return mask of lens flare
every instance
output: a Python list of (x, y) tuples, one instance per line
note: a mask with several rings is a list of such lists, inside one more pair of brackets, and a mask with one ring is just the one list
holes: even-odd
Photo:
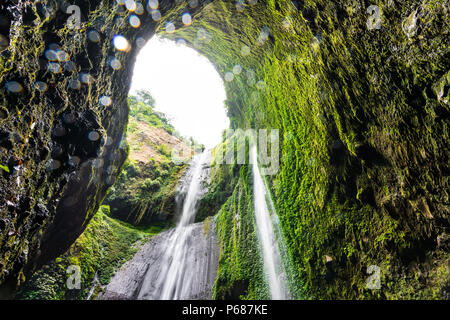
[(21, 84), (15, 81), (10, 81), (5, 84), (6, 89), (11, 92), (14, 93), (18, 93), (23, 91), (23, 88)]
[(151, 13), (152, 19), (156, 22), (160, 21), (162, 17), (162, 16), (159, 10), (152, 10)]
[(225, 75), (225, 81), (229, 82), (233, 81), (234, 77), (234, 74), (231, 72), (227, 72)]
[(36, 88), (38, 91), (43, 92), (47, 91), (48, 87), (49, 86), (45, 83), (41, 81), (38, 81), (34, 83), (35, 90)]
[(99, 100), (100, 104), (102, 104), (104, 106), (110, 106), (112, 103), (112, 99), (110, 97), (106, 96), (102, 96)]
[(130, 49), (130, 45), (128, 41), (124, 36), (120, 35), (116, 35), (113, 39), (113, 43), (115, 48), (120, 51), (127, 51)]
[(165, 25), (166, 32), (170, 33), (174, 33), (176, 30), (176, 28), (174, 24), (175, 23), (169, 22)]
[(135, 28), (139, 28), (141, 24), (141, 22), (138, 16), (134, 15), (131, 15), (129, 18), (129, 22), (132, 27)]
[(182, 21), (184, 25), (188, 26), (192, 24), (192, 16), (188, 13), (184, 13), (182, 16)]
[(92, 30), (88, 32), (87, 36), (90, 41), (96, 43), (100, 41), (100, 35), (96, 30)]

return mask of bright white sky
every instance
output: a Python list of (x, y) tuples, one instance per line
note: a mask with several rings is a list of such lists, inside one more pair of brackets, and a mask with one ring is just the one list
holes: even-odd
[(156, 101), (156, 110), (163, 112), (170, 118), (172, 123), (182, 136), (191, 137), (208, 147), (212, 147), (221, 142), (221, 132), (229, 127), (229, 120), (226, 115), (224, 104), (226, 96), (223, 81), (211, 63), (204, 57), (198, 54), (195, 50), (183, 45), (176, 44), (175, 42), (154, 36), (142, 49), (136, 61), (131, 89), (131, 95), (140, 89), (148, 89)]

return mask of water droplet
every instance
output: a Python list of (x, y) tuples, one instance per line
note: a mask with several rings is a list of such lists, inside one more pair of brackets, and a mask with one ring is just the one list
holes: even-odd
[(238, 1), (236, 4), (236, 10), (239, 12), (243, 12), (245, 10), (245, 6), (243, 1)]
[(88, 39), (92, 42), (96, 42), (95, 43), (100, 41), (100, 35), (96, 30), (93, 30), (89, 31), (87, 35)]
[(53, 73), (60, 73), (62, 72), (62, 68), (60, 64), (59, 63), (49, 62), (47, 66), (48, 71), (49, 71)]
[(60, 62), (64, 62), (68, 61), (69, 56), (68, 55), (65, 51), (60, 50), (56, 52), (57, 58), (58, 61)]
[(49, 171), (53, 170), (57, 170), (58, 169), (61, 167), (61, 162), (59, 160), (51, 159), (47, 162), (47, 164), (46, 166)]
[(64, 70), (69, 72), (73, 72), (74, 71), (76, 67), (75, 63), (71, 61), (66, 61), (68, 62), (64, 63)]
[(70, 79), (68, 82), (69, 89), (70, 88), (76, 90), (77, 90), (81, 88), (81, 82), (77, 79)]
[(159, 10), (152, 10), (151, 13), (152, 19), (157, 22), (161, 20), (162, 16)]
[(74, 123), (76, 118), (74, 114), (70, 113), (66, 114), (65, 114), (63, 118), (64, 118), (64, 122), (68, 124), (70, 124)]
[(169, 22), (167, 24), (166, 22), (165, 30), (166, 28), (166, 32), (170, 33), (174, 33), (176, 30), (176, 28), (174, 24), (175, 23)]
[(79, 165), (81, 160), (80, 159), (78, 156), (69, 156), (68, 164), (74, 167), (78, 166)]
[(233, 72), (235, 75), (239, 75), (242, 71), (243, 70), (241, 65), (238, 64), (233, 67)]
[(139, 17), (135, 15), (131, 15), (129, 18), (129, 22), (132, 27), (135, 28), (139, 28), (141, 24)]
[(112, 58), (110, 61), (110, 66), (115, 70), (117, 70), (121, 69), (122, 65), (120, 61), (116, 58)]
[(135, 13), (139, 15), (145, 14), (144, 13), (144, 5), (143, 7), (142, 3), (138, 2), (136, 2), (136, 6)]
[(125, 7), (130, 11), (134, 11), (136, 8), (136, 4), (134, 0), (125, 0)]
[(136, 40), (136, 44), (138, 48), (143, 48), (145, 45), (145, 39), (142, 37), (137, 37)]
[(58, 59), (56, 51), (52, 50), (46, 50), (44, 53), (45, 56), (47, 60), (52, 61), (57, 61)]
[(159, 5), (159, 1), (157, 0), (149, 0), (148, 2), (148, 6), (149, 8), (154, 10), (158, 9)]
[(188, 0), (188, 5), (189, 3), (190, 8), (196, 8), (198, 5), (198, 0)]
[(58, 44), (54, 43), (50, 43), (52, 44), (49, 44), (49, 49), (55, 51), (55, 52), (59, 50), (61, 50), (61, 48)]
[(197, 32), (197, 38), (201, 41), (203, 41), (207, 39), (208, 37), (208, 32), (203, 28), (199, 28)]
[(80, 79), (82, 83), (87, 84), (91, 84), (93, 82), (93, 78), (90, 74), (86, 73), (81, 73), (80, 75)]
[(41, 81), (36, 81), (34, 84), (34, 86), (38, 91), (43, 92), (47, 91), (48, 87), (49, 86), (45, 83)]
[(252, 69), (248, 69), (246, 73), (247, 78), (250, 79), (254, 79), (256, 75), (256, 72)]
[(102, 159), (96, 159), (94, 160), (93, 160), (92, 164), (94, 168), (98, 169), (102, 167), (104, 164), (104, 160)]
[(230, 82), (234, 79), (234, 74), (231, 72), (227, 72), (225, 75), (225, 81)]
[(264, 90), (266, 88), (266, 84), (265, 81), (261, 80), (259, 81), (258, 81), (256, 85), (257, 89), (262, 90)]
[(105, 142), (106, 146), (110, 146), (112, 145), (114, 140), (110, 137), (108, 136), (106, 139), (106, 144)]
[(130, 48), (130, 46), (128, 41), (124, 36), (120, 35), (116, 35), (113, 39), (113, 43), (116, 49), (120, 51), (128, 51)]
[(180, 38), (176, 40), (176, 44), (182, 46), (182, 45), (186, 45), (187, 44), (186, 40), (185, 40), (181, 38)]
[(188, 26), (192, 24), (192, 16), (188, 13), (184, 13), (182, 16), (182, 21), (184, 25)]
[(241, 49), (241, 54), (245, 56), (249, 55), (251, 51), (250, 47), (246, 46), (248, 45), (243, 45)]
[(100, 135), (99, 133), (95, 131), (91, 131), (88, 135), (88, 139), (91, 141), (98, 141), (100, 139)]
[(257, 41), (259, 44), (263, 44), (264, 43), (268, 40), (270, 33), (270, 29), (268, 27), (264, 27), (261, 31), (258, 37)]
[(60, 126), (55, 127), (52, 132), (53, 136), (57, 137), (61, 137), (66, 135), (67, 131), (66, 130), (63, 126), (59, 125)]

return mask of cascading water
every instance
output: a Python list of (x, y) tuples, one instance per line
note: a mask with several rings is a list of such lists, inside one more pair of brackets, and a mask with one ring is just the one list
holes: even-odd
[[(193, 244), (192, 243), (194, 226), (190, 224), (194, 222), (198, 201), (201, 195), (202, 185), (202, 169), (208, 157), (208, 153), (204, 152), (202, 155), (195, 156), (189, 169), (187, 175), (188, 176), (183, 183), (188, 185), (181, 216), (177, 226), (166, 240), (166, 247), (162, 249), (164, 253), (162, 258), (159, 262), (158, 274), (155, 279), (155, 274), (148, 272), (143, 282), (138, 294), (138, 299), (162, 300), (177, 299), (185, 299), (189, 293), (190, 289), (193, 285), (193, 276), (196, 271), (190, 255)], [(189, 175), (191, 178), (189, 182)]]
[(270, 193), (267, 192), (265, 184), (259, 170), (257, 152), (256, 146), (251, 146), (251, 159), (253, 175), (253, 185), (254, 207), (257, 229), (259, 238), (261, 245), (265, 272), (269, 286), (272, 300), (278, 300), (289, 299), (290, 297), (286, 282), (286, 276), (274, 230), (272, 219), (277, 218), (276, 213), (271, 204), (272, 216), (269, 210), (266, 199), (271, 202)]

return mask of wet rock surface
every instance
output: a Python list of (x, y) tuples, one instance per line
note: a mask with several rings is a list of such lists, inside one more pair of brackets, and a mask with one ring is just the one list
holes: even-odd
[[(126, 263), (118, 270), (105, 290), (104, 294), (98, 298), (102, 300), (111, 300), (148, 299), (145, 292), (154, 290), (157, 283), (157, 279), (161, 269), (166, 267), (160, 263), (163, 259), (168, 239), (172, 236), (175, 230), (171, 229), (152, 238), (145, 244), (141, 248), (132, 259)], [(203, 223), (198, 223), (190, 226), (189, 249), (187, 253), (187, 263), (191, 267), (186, 271), (185, 280), (189, 279), (186, 283), (181, 299), (196, 299), (207, 300), (212, 298), (212, 290), (217, 274), (219, 251), (218, 245), (214, 230), (214, 224), (211, 224), (206, 231)]]

